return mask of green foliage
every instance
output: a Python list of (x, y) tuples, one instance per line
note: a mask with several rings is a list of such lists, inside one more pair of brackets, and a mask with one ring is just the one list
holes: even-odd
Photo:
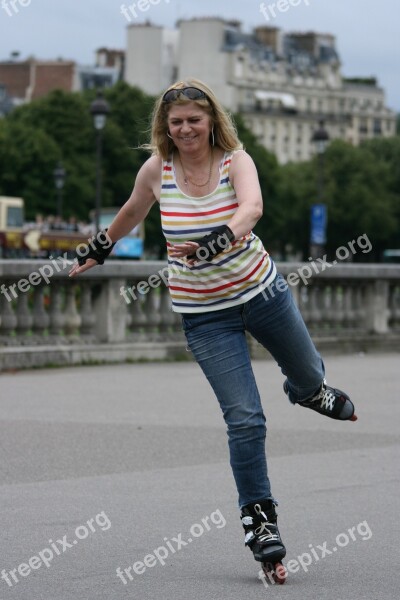
[[(0, 189), (4, 193), (23, 196), (27, 203), (27, 218), (32, 219), (37, 212), (48, 214), (55, 213), (56, 195), (54, 187), (53, 170), (60, 159), (66, 171), (64, 194), (65, 217), (74, 214), (86, 220), (95, 203), (96, 152), (96, 137), (89, 105), (95, 98), (95, 91), (79, 94), (54, 91), (47, 96), (17, 109), (0, 123), (0, 156), (7, 153), (7, 160), (1, 160)], [(105, 97), (109, 102), (112, 110), (103, 133), (103, 154), (102, 171), (103, 177), (102, 200), (103, 206), (121, 206), (126, 200), (133, 186), (135, 175), (148, 156), (143, 151), (133, 149), (143, 140), (144, 124), (148, 117), (152, 99), (141, 92), (122, 83), (105, 92)], [(30, 158), (30, 163), (26, 165), (25, 155)]]
[[(59, 148), (52, 138), (43, 130), (33, 125), (22, 124), (11, 120), (0, 120), (0, 163), (1, 167), (0, 184), (0, 195), (20, 196), (25, 199), (27, 217), (31, 219), (38, 210), (38, 204), (44, 213), (51, 212), (56, 200), (52, 174), (55, 165), (60, 156)], [(49, 191), (49, 181), (51, 186)]]
[[(327, 205), (328, 214), (327, 241), (326, 249), (329, 257), (334, 258), (337, 247), (346, 245), (366, 233), (374, 249), (369, 255), (355, 255), (354, 260), (379, 260), (384, 249), (393, 244), (397, 248), (395, 240), (400, 228), (399, 210), (400, 204), (399, 165), (399, 140), (396, 138), (371, 140), (357, 148), (339, 140), (333, 141), (325, 153), (323, 166), (324, 180), (322, 201)], [(289, 164), (282, 167), (282, 178), (279, 194), (279, 201), (286, 214), (286, 225), (282, 232), (284, 240), (302, 253), (304, 259), (308, 258), (310, 230), (310, 206), (318, 201), (317, 181), (318, 171), (321, 167), (317, 157), (313, 160), (305, 163)]]
[(378, 258), (391, 236), (395, 233), (397, 225), (396, 221), (394, 196), (390, 191), (390, 163), (373, 153), (367, 144), (357, 148), (340, 141), (333, 142), (327, 152), (327, 173), (329, 189), (328, 204), (329, 221), (327, 234), (328, 238), (328, 248), (332, 253), (338, 246), (343, 245), (363, 234), (367, 234), (373, 247), (372, 257)]

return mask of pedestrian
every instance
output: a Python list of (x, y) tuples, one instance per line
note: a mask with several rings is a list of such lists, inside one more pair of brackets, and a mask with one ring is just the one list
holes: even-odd
[(171, 86), (157, 101), (153, 113), (151, 143), (147, 146), (153, 153), (139, 171), (132, 194), (107, 230), (109, 243), (105, 244), (103, 234), (86, 256), (72, 267), (71, 277), (105, 261), (111, 249), (110, 245), (127, 234), (144, 219), (155, 202), (159, 201), (162, 227), (166, 240), (169, 269), (169, 288), (173, 310), (180, 313), (189, 348), (211, 385), (220, 404), (227, 427), (231, 465), (238, 492), (242, 523), (245, 531), (245, 544), (250, 547), (257, 561), (277, 567), (286, 553), (277, 525), (276, 502), (272, 494), (267, 468), (265, 445), (266, 429), (265, 418), (252, 368), (245, 335), (247, 331), (272, 354), (285, 376), (284, 389), (291, 403), (309, 408), (334, 419), (355, 421), (354, 406), (346, 394), (325, 384), (324, 364), (311, 339), (286, 283), (260, 240), (252, 231), (263, 212), (263, 204), (257, 172), (253, 160), (243, 149), (232, 120), (210, 88), (199, 80), (191, 79)]

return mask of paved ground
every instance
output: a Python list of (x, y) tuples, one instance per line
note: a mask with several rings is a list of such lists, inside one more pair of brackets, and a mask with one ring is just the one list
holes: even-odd
[(292, 600), (393, 600), (398, 598), (397, 570), (399, 563), (399, 355), (327, 358), (329, 381), (349, 391), (357, 404), (358, 423), (337, 423), (288, 403), (281, 391), (282, 375), (271, 361), (257, 361), (254, 366), (269, 423), (268, 453), (274, 495), (280, 500), (280, 529), (288, 550), (286, 563), (291, 570), (286, 586), (266, 586), (257, 578), (258, 566), (245, 546), (236, 507), (236, 494), (228, 462), (225, 429), (216, 403), (196, 365), (187, 363), (127, 365), (34, 371), (0, 375), (1, 530), (0, 543), (0, 599), (37, 600), (155, 600), (243, 600), (270, 597)]

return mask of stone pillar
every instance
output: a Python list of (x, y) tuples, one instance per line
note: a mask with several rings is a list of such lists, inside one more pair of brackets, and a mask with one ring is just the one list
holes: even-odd
[(372, 333), (385, 334), (389, 332), (389, 326), (388, 322), (389, 318), (389, 282), (384, 280), (380, 280), (376, 281), (373, 281), (368, 284), (366, 298), (366, 326), (368, 331)]
[(122, 279), (102, 280), (100, 293), (95, 299), (93, 304), (96, 317), (94, 329), (96, 338), (99, 342), (124, 342), (126, 337), (127, 310), (125, 301), (120, 292), (122, 287), (126, 288), (126, 278), (120, 278)]

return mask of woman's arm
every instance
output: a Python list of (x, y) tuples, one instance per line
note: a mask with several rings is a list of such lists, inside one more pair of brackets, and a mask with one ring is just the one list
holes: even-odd
[(253, 160), (246, 152), (241, 151), (234, 154), (232, 161), (229, 175), (231, 183), (234, 188), (239, 206), (236, 212), (227, 224), (234, 234), (236, 240), (246, 234), (251, 230), (261, 217), (263, 213), (263, 201), (257, 171)]
[[(159, 197), (161, 181), (161, 157), (151, 156), (144, 164), (138, 172), (133, 190), (130, 197), (124, 205), (120, 209), (107, 231), (108, 236), (113, 243), (125, 236), (137, 225), (144, 220), (153, 204)], [(88, 258), (85, 264), (81, 266), (75, 263), (69, 274), (71, 276), (81, 273), (98, 264), (96, 260)]]
[(159, 195), (161, 176), (161, 158), (154, 156), (147, 160), (138, 172), (133, 190), (130, 197), (120, 210), (109, 227), (107, 233), (113, 243), (125, 236), (137, 225), (145, 219), (152, 206), (157, 199)]

